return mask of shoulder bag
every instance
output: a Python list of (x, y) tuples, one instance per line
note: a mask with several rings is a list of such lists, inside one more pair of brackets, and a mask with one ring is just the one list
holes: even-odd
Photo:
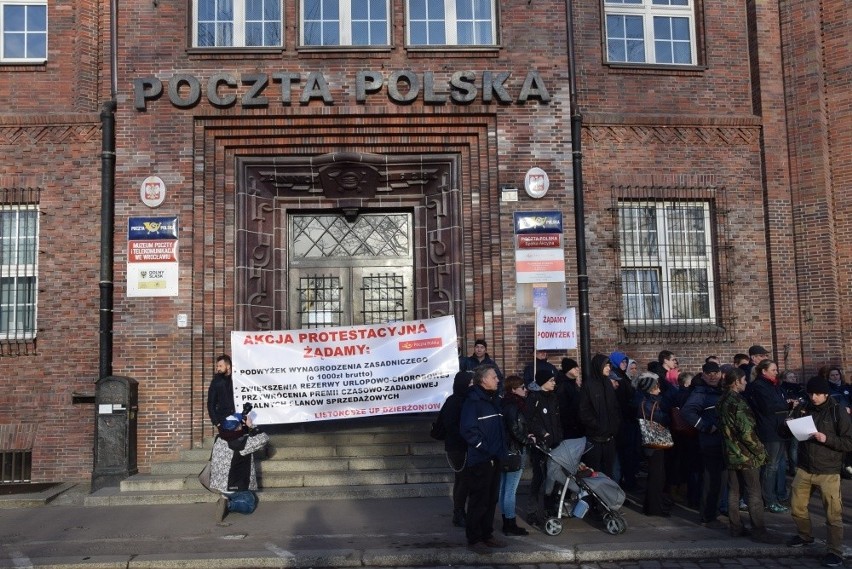
[(642, 443), (642, 447), (653, 449), (665, 449), (672, 448), (674, 444), (671, 434), (665, 426), (653, 420), (653, 416), (657, 406), (657, 401), (652, 406), (650, 419), (645, 417), (645, 409), (642, 405), (643, 417), (638, 419), (640, 428)]

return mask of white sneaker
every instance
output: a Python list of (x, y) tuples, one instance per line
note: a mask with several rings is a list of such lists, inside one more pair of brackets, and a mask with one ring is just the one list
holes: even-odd
[(847, 465), (844, 469), (848, 474), (852, 475), (852, 465), (848, 466)]

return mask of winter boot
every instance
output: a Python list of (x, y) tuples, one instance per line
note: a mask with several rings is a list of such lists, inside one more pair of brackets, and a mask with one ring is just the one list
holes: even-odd
[(455, 509), (453, 512), (452, 524), (457, 527), (465, 527), (465, 513), (463, 509)]
[(517, 518), (507, 518), (503, 515), (503, 531), (504, 535), (514, 535), (519, 536), (528, 535), (529, 533), (526, 529), (522, 528), (517, 525)]

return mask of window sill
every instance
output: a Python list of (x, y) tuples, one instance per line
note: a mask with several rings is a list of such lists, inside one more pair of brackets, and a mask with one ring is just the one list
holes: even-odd
[(429, 58), (437, 56), (444, 58), (453, 57), (480, 57), (484, 58), (497, 57), (502, 49), (500, 45), (478, 46), (469, 46), (450, 45), (446, 46), (408, 46), (405, 48), (409, 56), (413, 58)]
[(269, 48), (249, 47), (192, 47), (187, 49), (187, 54), (190, 58), (201, 59), (208, 57), (220, 59), (224, 56), (228, 56), (233, 59), (272, 59), (280, 56), (285, 51), (283, 47), (273, 47)]
[(7, 72), (41, 72), (46, 71), (47, 65), (47, 61), (39, 62), (22, 62), (0, 61), (0, 71)]
[(612, 73), (627, 74), (669, 75), (701, 75), (709, 68), (705, 65), (672, 65), (650, 64), (616, 63), (612, 62), (605, 62), (604, 65), (609, 68)]

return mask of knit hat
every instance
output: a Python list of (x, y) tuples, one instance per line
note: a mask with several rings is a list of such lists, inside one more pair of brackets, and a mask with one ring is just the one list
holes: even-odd
[(567, 357), (562, 359), (561, 364), (562, 371), (566, 374), (575, 368), (580, 367), (576, 360)]
[(636, 383), (635, 387), (640, 391), (647, 392), (654, 388), (655, 385), (658, 385), (659, 379), (657, 375), (652, 372), (644, 372), (636, 379)]
[(542, 386), (555, 377), (551, 369), (539, 369), (535, 375), (535, 382), (540, 386)]
[(817, 376), (812, 378), (808, 380), (806, 388), (806, 392), (809, 394), (830, 394), (830, 387), (829, 382), (827, 378)]
[(721, 371), (721, 367), (717, 363), (713, 362), (708, 362), (702, 365), (702, 371), (705, 373), (713, 373)]

